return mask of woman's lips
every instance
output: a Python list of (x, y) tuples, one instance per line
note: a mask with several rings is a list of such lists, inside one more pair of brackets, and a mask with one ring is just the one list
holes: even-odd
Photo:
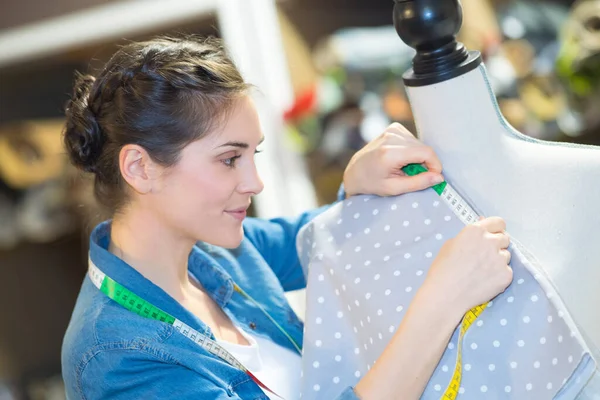
[(240, 221), (243, 221), (246, 217), (247, 213), (246, 208), (242, 208), (244, 209), (241, 209), (226, 211), (225, 212), (230, 215), (236, 219)]

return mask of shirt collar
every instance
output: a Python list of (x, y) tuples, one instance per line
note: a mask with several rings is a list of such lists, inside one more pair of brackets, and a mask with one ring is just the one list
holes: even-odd
[[(97, 226), (93, 231), (90, 237), (90, 259), (102, 272), (140, 297), (204, 334), (208, 336), (212, 336), (210, 328), (181, 305), (166, 292), (146, 278), (136, 270), (118, 257), (108, 251), (110, 240), (110, 221), (105, 221)], [(202, 285), (208, 294), (222, 307), (227, 304), (233, 293), (233, 280), (227, 272), (199, 246), (194, 246), (190, 254), (188, 265), (189, 271)]]

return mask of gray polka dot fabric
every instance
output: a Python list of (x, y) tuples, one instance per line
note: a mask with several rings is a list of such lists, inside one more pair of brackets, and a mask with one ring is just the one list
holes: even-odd
[[(307, 304), (303, 362), (303, 399), (334, 399), (345, 387), (356, 384), (377, 360), (401, 321), (413, 297), (425, 279), (430, 265), (445, 241), (457, 235), (464, 225), (432, 189), (391, 198), (357, 196), (335, 205), (302, 229), (297, 242), (302, 265), (308, 272)], [(556, 292), (532, 256), (513, 240), (511, 247), (514, 281), (505, 292), (494, 299), (468, 331), (463, 340), (463, 375), (458, 398), (462, 400), (481, 399), (575, 399), (596, 371), (596, 363)], [(458, 337), (457, 328), (421, 399), (440, 399), (451, 379), (456, 362)]]

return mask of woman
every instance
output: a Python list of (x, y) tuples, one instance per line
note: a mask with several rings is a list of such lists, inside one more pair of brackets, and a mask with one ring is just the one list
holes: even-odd
[[(119, 49), (96, 78), (80, 75), (67, 108), (65, 144), (73, 164), (95, 175), (95, 193), (99, 201), (113, 211), (113, 219), (97, 226), (90, 237), (90, 273), (84, 281), (62, 347), (63, 374), (69, 399), (141, 399), (152, 398), (205, 399), (238, 398), (244, 399), (297, 398), (299, 394), (302, 324), (287, 303), (283, 292), (306, 286), (295, 248), (295, 238), (300, 227), (322, 210), (315, 210), (291, 219), (264, 220), (245, 218), (251, 199), (263, 189), (253, 160), (263, 139), (256, 112), (243, 80), (218, 41), (185, 38), (133, 43)], [(481, 221), (446, 243), (391, 342), (375, 366), (354, 386), (340, 392), (341, 399), (389, 399), (402, 392), (402, 399), (418, 398), (464, 312), (504, 291), (511, 279), (504, 222), (496, 217)], [(354, 156), (343, 177), (346, 195), (364, 194), (393, 195), (424, 189), (442, 181), (441, 166), (434, 153), (396, 123)], [(431, 171), (413, 178), (401, 175), (398, 169), (409, 163), (424, 163)], [(128, 289), (122, 291), (110, 278)], [(215, 356), (214, 346), (223, 349)]]

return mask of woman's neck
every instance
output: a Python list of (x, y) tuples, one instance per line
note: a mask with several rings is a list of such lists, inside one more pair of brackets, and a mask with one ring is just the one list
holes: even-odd
[(188, 258), (194, 243), (193, 241), (177, 232), (155, 216), (143, 211), (130, 208), (124, 214), (116, 215), (111, 224), (111, 238), (108, 250), (120, 258), (148, 279), (178, 300), (184, 299), (190, 287), (190, 283), (188, 275)]

